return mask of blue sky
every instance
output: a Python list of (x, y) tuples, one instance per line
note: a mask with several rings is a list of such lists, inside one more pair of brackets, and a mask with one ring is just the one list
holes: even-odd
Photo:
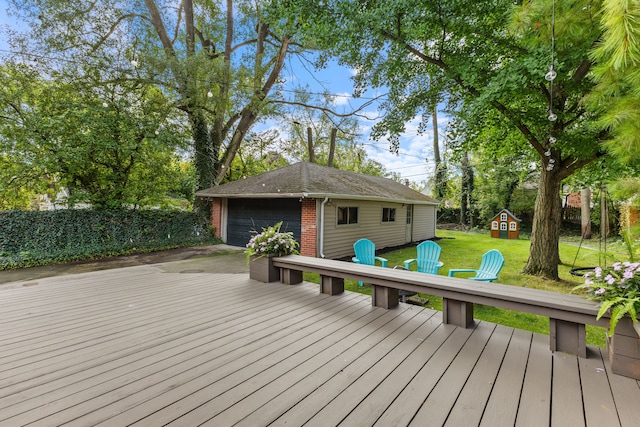
[[(360, 119), (361, 130), (363, 135), (361, 141), (369, 157), (382, 163), (388, 171), (398, 173), (402, 177), (419, 183), (428, 179), (433, 173), (433, 129), (430, 124), (427, 131), (422, 134), (418, 134), (418, 118), (406, 124), (406, 130), (400, 141), (400, 151), (398, 155), (392, 154), (389, 150), (389, 142), (385, 140), (374, 141), (368, 138), (372, 127), (381, 114), (378, 110), (380, 104), (376, 102), (367, 107), (364, 111), (366, 116), (373, 120)], [(311, 87), (313, 92), (321, 93), (325, 90), (338, 96), (335, 108), (338, 112), (346, 111), (365, 102), (385, 92), (384, 88), (380, 89), (371, 89), (360, 98), (352, 98), (353, 84), (352, 78), (356, 71), (331, 62), (327, 68), (318, 71), (305, 69), (295, 64), (290, 64), (289, 69), (283, 74), (283, 78), (290, 82), (300, 81), (306, 83)], [(440, 114), (438, 118), (441, 148), (444, 133), (448, 119), (444, 114)]]
[[(406, 124), (406, 131), (400, 140), (400, 151), (398, 155), (392, 154), (389, 150), (389, 144), (387, 140), (372, 141), (369, 137), (371, 128), (380, 114), (378, 110), (379, 104), (374, 102), (364, 110), (366, 116), (373, 120), (360, 119), (360, 123), (362, 135), (361, 142), (369, 157), (383, 164), (389, 172), (397, 173), (402, 178), (418, 183), (425, 181), (433, 175), (433, 130), (430, 125), (423, 135), (418, 134), (418, 118)], [(381, 93), (385, 93), (383, 89), (370, 90), (359, 98), (352, 98), (353, 89), (352, 78), (355, 71), (332, 62), (327, 68), (318, 71), (298, 66), (294, 63), (290, 63), (288, 69), (282, 77), (288, 82), (308, 84), (312, 91), (320, 93), (327, 91), (338, 96), (335, 107), (336, 111), (346, 111), (354, 106), (358, 106)], [(0, 27), (8, 25), (12, 27), (16, 27), (16, 22), (7, 16), (6, 10), (8, 6), (6, 0), (0, 0)], [(447, 119), (444, 115), (440, 113), (439, 120), (439, 128), (441, 148)], [(0, 30), (0, 55), (6, 54), (9, 49), (4, 35)]]

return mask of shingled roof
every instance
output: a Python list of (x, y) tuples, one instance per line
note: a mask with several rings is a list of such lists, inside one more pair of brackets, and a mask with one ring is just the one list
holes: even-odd
[(292, 165), (258, 175), (202, 190), (196, 193), (196, 197), (211, 198), (289, 198), (296, 197), (373, 200), (380, 200), (404, 203), (438, 205), (437, 201), (406, 186), (389, 179), (356, 173), (306, 162), (300, 162)]

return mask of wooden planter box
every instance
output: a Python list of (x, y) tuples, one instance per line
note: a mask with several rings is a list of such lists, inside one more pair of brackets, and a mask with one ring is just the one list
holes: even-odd
[(610, 364), (611, 368), (614, 373), (636, 379), (640, 379), (640, 338), (637, 331), (639, 325), (633, 323), (630, 318), (626, 317), (620, 320), (616, 326), (613, 336), (608, 338), (607, 343)]
[(258, 258), (257, 256), (251, 256), (250, 263), (250, 278), (256, 280), (267, 283), (272, 282), (280, 281), (280, 269), (273, 266), (273, 261), (274, 255), (267, 255)]

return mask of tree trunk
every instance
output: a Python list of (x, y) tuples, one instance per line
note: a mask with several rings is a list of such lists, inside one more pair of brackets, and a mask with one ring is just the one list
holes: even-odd
[(307, 127), (307, 136), (308, 150), (309, 162), (311, 163), (315, 163), (315, 155), (314, 148), (313, 144), (312, 131), (311, 127)]
[(589, 188), (584, 188), (586, 189), (581, 189), (581, 223), (582, 239), (591, 239), (591, 223), (590, 219), (591, 215), (591, 193)]
[[(196, 178), (196, 191), (207, 189), (214, 185), (214, 163), (215, 159), (212, 158), (213, 150), (212, 142), (205, 119), (201, 112), (191, 112), (189, 115), (192, 130), (195, 152), (194, 159)], [(201, 198), (195, 198), (193, 208), (197, 215), (202, 221), (207, 221), (210, 217), (211, 206), (208, 200)]]
[(433, 144), (435, 168), (434, 183), (434, 193), (436, 198), (440, 200), (445, 198), (446, 188), (446, 178), (445, 167), (441, 160), (439, 145), (439, 138), (437, 120), (437, 107), (435, 107), (432, 114), (432, 122), (434, 135)]
[(460, 224), (465, 225), (473, 225), (473, 202), (472, 204), (474, 181), (473, 170), (469, 163), (468, 153), (465, 152), (462, 162), (462, 174), (461, 197)]
[(560, 188), (562, 180), (554, 171), (547, 171), (543, 169), (540, 176), (538, 192), (535, 204), (529, 257), (523, 273), (545, 277), (554, 280), (558, 280), (558, 266), (560, 262), (559, 251), (559, 234), (561, 223), (561, 209)]
[(336, 137), (337, 133), (337, 128), (333, 127), (331, 131), (330, 141), (330, 145), (328, 161), (327, 167), (333, 167), (333, 163), (335, 152)]

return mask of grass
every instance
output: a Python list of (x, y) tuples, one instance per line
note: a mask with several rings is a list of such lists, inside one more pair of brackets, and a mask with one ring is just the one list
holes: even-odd
[[(583, 279), (568, 273), (572, 267), (600, 266), (599, 251), (592, 248), (597, 246), (597, 242), (581, 245), (571, 240), (566, 243), (560, 242), (560, 255), (562, 263), (559, 267), (560, 281), (553, 281), (534, 276), (525, 275), (521, 273), (528, 259), (530, 241), (525, 239), (512, 240), (491, 238), (488, 234), (447, 230), (438, 230), (437, 235), (440, 239), (436, 242), (443, 248), (440, 259), (445, 265), (440, 270), (440, 275), (447, 275), (450, 268), (475, 268), (479, 266), (482, 254), (491, 249), (499, 249), (505, 257), (505, 264), (499, 275), (497, 282), (509, 285), (541, 289), (565, 293), (570, 293), (573, 287), (583, 283)], [(477, 319), (543, 334), (549, 334), (549, 318), (541, 316), (487, 306), (475, 305), (474, 316)], [(404, 259), (415, 258), (415, 246), (383, 253), (379, 256), (388, 259), (388, 267), (402, 266)], [(606, 332), (604, 328), (587, 325), (587, 343), (602, 347), (606, 346)], [(371, 294), (371, 288), (367, 285), (359, 287), (357, 281), (345, 280), (345, 290)], [(441, 297), (428, 295), (420, 295), (430, 301), (424, 306), (438, 310), (442, 310)], [(319, 283), (319, 275), (306, 273), (304, 280)], [(465, 277), (461, 274), (456, 277)]]

